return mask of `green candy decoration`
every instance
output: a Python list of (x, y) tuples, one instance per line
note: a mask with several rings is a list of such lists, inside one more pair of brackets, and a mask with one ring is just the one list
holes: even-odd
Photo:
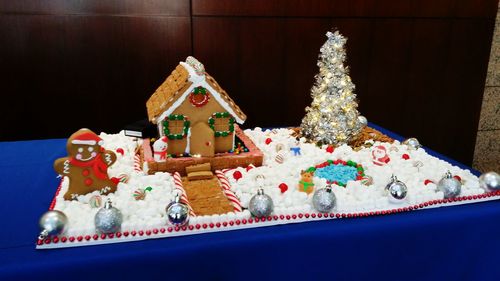
[[(235, 119), (229, 116), (231, 115), (227, 112), (216, 112), (209, 118), (208, 123), (210, 127), (214, 132), (214, 136), (217, 137), (224, 137), (228, 136), (232, 133), (233, 133), (235, 129), (234, 128)], [(215, 119), (218, 118), (228, 118), (226, 117), (230, 117), (228, 121), (229, 121), (228, 131), (216, 131), (215, 128)]]

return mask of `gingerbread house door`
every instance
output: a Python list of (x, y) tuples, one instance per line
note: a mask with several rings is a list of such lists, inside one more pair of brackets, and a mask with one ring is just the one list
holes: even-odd
[(190, 154), (193, 155), (209, 156), (210, 157), (214, 156), (214, 132), (207, 124), (202, 122), (198, 122), (198, 123), (191, 127), (190, 146)]

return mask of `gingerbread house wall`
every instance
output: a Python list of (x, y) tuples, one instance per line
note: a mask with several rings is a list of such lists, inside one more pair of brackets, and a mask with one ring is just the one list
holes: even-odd
[[(208, 103), (201, 107), (196, 107), (191, 104), (188, 97), (174, 110), (172, 114), (181, 114), (187, 117), (191, 123), (190, 126), (193, 127), (196, 123), (201, 122), (208, 123), (208, 119), (216, 112), (227, 112), (227, 110), (222, 107), (212, 95), (212, 93), (209, 93), (210, 99)], [(203, 140), (190, 139), (189, 141), (185, 138), (181, 140), (169, 140), (168, 153), (171, 154), (181, 154), (186, 151), (186, 147), (189, 143), (190, 147), (205, 145)], [(234, 133), (224, 137), (217, 137), (214, 139), (215, 153), (227, 152), (233, 148), (234, 138)], [(162, 120), (158, 120), (160, 134), (163, 135)]]

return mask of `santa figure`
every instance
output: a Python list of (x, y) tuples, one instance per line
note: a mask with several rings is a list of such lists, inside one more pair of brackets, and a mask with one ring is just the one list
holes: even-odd
[(77, 195), (83, 195), (97, 190), (102, 194), (106, 194), (116, 191), (116, 186), (119, 180), (115, 178), (110, 179), (107, 172), (108, 167), (112, 165), (116, 160), (116, 156), (114, 152), (106, 150), (102, 147), (103, 140), (89, 129), (81, 129), (69, 137), (67, 144), (68, 157), (60, 158), (54, 162), (54, 169), (60, 174), (69, 178), (69, 185), (68, 190), (64, 196), (66, 200), (76, 199)]
[(165, 162), (166, 160), (168, 144), (167, 141), (167, 137), (164, 136), (154, 142), (153, 146), (154, 156), (154, 160), (157, 162)]
[(372, 152), (373, 163), (376, 164), (374, 165), (382, 166), (388, 163), (390, 160), (389, 155), (388, 157), (387, 151), (385, 147), (381, 145), (380, 145), (373, 147)]

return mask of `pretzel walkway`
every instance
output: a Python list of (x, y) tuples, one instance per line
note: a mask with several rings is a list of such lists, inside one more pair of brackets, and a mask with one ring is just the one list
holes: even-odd
[(215, 177), (211, 179), (190, 181), (184, 176), (182, 179), (182, 184), (187, 194), (187, 197), (194, 212), (197, 216), (219, 214), (230, 212), (234, 211), (234, 208), (230, 201), (227, 199), (220, 185), (219, 180)]

